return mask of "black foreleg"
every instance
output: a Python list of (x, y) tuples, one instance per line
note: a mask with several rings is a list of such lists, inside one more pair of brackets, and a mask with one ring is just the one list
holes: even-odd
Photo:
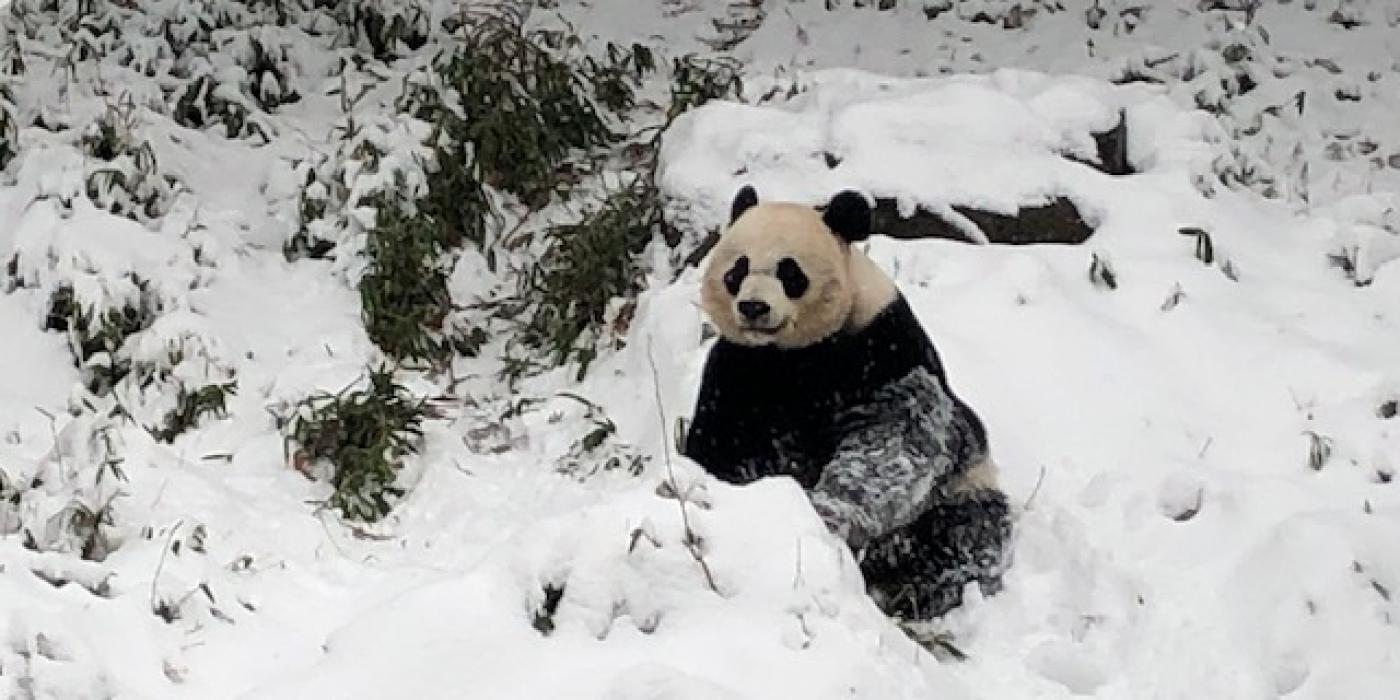
[(1012, 528), (1011, 517), (1005, 494), (991, 491), (953, 503), (936, 505), (914, 522), (874, 542), (863, 551), (861, 566), (870, 594), (888, 615), (906, 620), (924, 620), (941, 616), (961, 603), (966, 584), (977, 582), (984, 595), (991, 595), (1000, 590)]

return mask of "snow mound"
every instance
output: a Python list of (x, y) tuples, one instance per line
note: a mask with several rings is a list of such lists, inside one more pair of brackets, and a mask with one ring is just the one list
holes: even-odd
[[(698, 697), (763, 698), (795, 693), (803, 697), (925, 697), (926, 688), (908, 662), (912, 648), (890, 636), (888, 624), (863, 594), (857, 569), (845, 549), (827, 535), (799, 488), (787, 480), (769, 480), (745, 489), (711, 487), (708, 493), (691, 491), (688, 517), (705, 569), (689, 552), (678, 503), (646, 483), (617, 492), (604, 501), (542, 519), (492, 547), (468, 574), (447, 577), (399, 596), (330, 636), (323, 661), (289, 679), (253, 692), (253, 697), (379, 697), (401, 694), (423, 697), (447, 697), (468, 688), (475, 697)], [(381, 664), (364, 663), (379, 655)]]
[(696, 202), (694, 220), (714, 228), (723, 223), (731, 196), (744, 184), (754, 184), (764, 198), (819, 203), (841, 188), (856, 187), (874, 197), (896, 199), (905, 213), (916, 207), (944, 213), (954, 204), (1013, 215), (1020, 208), (1065, 195), (1083, 209), (1105, 216), (1125, 206), (1107, 176), (1087, 164), (1099, 161), (1094, 138), (1126, 120), (1131, 140), (1130, 158), (1139, 169), (1150, 172), (1184, 165), (1193, 172), (1205, 172), (1213, 155), (1211, 121), (1204, 113), (1180, 111), (1160, 91), (1073, 76), (1057, 77), (1017, 70), (933, 79), (897, 79), (844, 70), (812, 73), (795, 96), (759, 105), (714, 101), (682, 116), (664, 138), (661, 184), (672, 196)]

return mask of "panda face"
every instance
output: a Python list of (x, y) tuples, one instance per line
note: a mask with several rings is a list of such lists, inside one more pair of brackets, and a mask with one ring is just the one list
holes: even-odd
[(823, 340), (843, 328), (851, 314), (853, 295), (849, 270), (850, 246), (830, 229), (820, 213), (811, 207), (786, 203), (767, 203), (748, 207), (730, 226), (711, 252), (702, 290), (702, 303), (710, 319), (728, 341), (750, 346), (773, 345), (786, 348), (804, 347)]

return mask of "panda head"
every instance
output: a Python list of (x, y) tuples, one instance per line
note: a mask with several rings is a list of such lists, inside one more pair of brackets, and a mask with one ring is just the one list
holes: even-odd
[(861, 326), (894, 298), (894, 284), (851, 244), (869, 237), (871, 214), (867, 199), (852, 190), (838, 193), (821, 211), (802, 204), (758, 201), (757, 192), (747, 185), (736, 196), (731, 208), (731, 221), (710, 254), (702, 289), (702, 306), (725, 340), (743, 345), (800, 348), (817, 343), (844, 329)]

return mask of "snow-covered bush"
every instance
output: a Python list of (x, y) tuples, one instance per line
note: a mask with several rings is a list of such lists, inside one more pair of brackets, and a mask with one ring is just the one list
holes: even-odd
[[(555, 225), (546, 230), (547, 246), (543, 254), (526, 269), (521, 270), (516, 295), (499, 307), (499, 315), (519, 321), (512, 341), (557, 367), (577, 361), (580, 379), (598, 353), (599, 342), (606, 336), (620, 338), (625, 332), (614, 334), (604, 325), (614, 300), (638, 292), (643, 271), (636, 257), (652, 238), (661, 225), (658, 195), (640, 176), (636, 182), (609, 195), (576, 223)], [(524, 361), (507, 365), (512, 369), (529, 367)]]
[(433, 164), (433, 153), (425, 143), (430, 126), (407, 115), (383, 116), (353, 114), (347, 87), (342, 90), (346, 114), (332, 132), (340, 139), (337, 152), (329, 158), (316, 155), (286, 163), (294, 200), (284, 200), (284, 207), (294, 207), (298, 227), (283, 248), (288, 259), (336, 257), (338, 265), (359, 288), (366, 327), (371, 339), (392, 359), (440, 362), (452, 353), (451, 341), (442, 333), (443, 321), (452, 306), (445, 282), (452, 265), (451, 249), (456, 245), (451, 229), (423, 205), (429, 169)]
[[(1051, 13), (1066, 10), (1063, 0), (907, 0), (908, 3), (920, 8), (929, 20), (937, 19), (945, 13), (952, 12), (959, 20), (974, 23), (997, 24), (1006, 29), (1021, 29), (1033, 17), (1040, 12)], [(891, 10), (902, 4), (900, 0), (848, 0), (855, 7), (873, 7), (879, 10)], [(840, 0), (825, 0), (826, 9), (835, 9), (844, 3)]]
[(281, 198), (280, 206), (290, 210), (286, 218), (297, 222), (283, 250), (288, 259), (330, 257), (336, 249), (344, 247), (336, 257), (351, 257), (365, 248), (365, 238), (373, 229), (382, 207), (407, 207), (412, 210), (427, 191), (427, 172), (433, 162), (433, 152), (425, 143), (431, 127), (407, 115), (358, 114), (354, 110), (351, 83), (343, 80), (340, 91), (344, 116), (331, 128), (337, 144), (335, 152), (327, 155), (316, 152), (283, 163), (277, 196)]
[(8, 76), (0, 74), (0, 170), (4, 169), (19, 151), (18, 137), (19, 133), (16, 110), (8, 84), (2, 81)]
[(367, 386), (347, 389), (337, 394), (318, 394), (303, 401), (286, 425), (286, 437), (295, 447), (293, 464), (308, 475), (322, 461), (331, 467), (330, 481), (334, 490), (328, 501), (328, 506), (341, 510), (347, 518), (373, 522), (387, 514), (404, 489), (394, 484), (404, 457), (417, 451), (416, 443), (422, 434), (421, 425), (425, 416), (425, 405), (394, 380), (392, 369), (381, 367), (370, 371)]
[(298, 101), (301, 97), (296, 86), (296, 79), (300, 69), (291, 57), (295, 41), (302, 38), (279, 28), (263, 26), (253, 28), (245, 34), (238, 35), (218, 48), (218, 53), (232, 52), (246, 76), (243, 88), (265, 111), (271, 112), (282, 105)]
[(604, 407), (575, 394), (562, 392), (559, 397), (577, 402), (582, 408), (586, 432), (568, 446), (567, 451), (556, 461), (560, 472), (581, 480), (587, 479), (601, 472), (620, 472), (634, 477), (642, 474), (651, 457), (632, 446), (616, 440), (617, 426), (607, 415)]
[[(521, 11), (505, 6), (468, 15), (451, 38), (451, 44), (421, 74), (409, 78), (401, 107), (437, 127), (440, 171), (429, 181), (434, 184), (456, 181), (450, 167), (465, 169), (485, 184), (515, 195), (534, 207), (543, 206), (555, 192), (576, 182), (579, 156), (616, 141), (619, 135), (595, 100), (593, 84), (580, 59), (554, 50), (545, 44), (548, 36), (527, 31)], [(437, 185), (430, 195), (441, 210), (462, 204), (454, 192)], [(608, 81), (607, 102), (627, 104), (626, 82), (612, 80)], [(462, 226), (463, 237), (481, 243), (471, 235), (476, 227)]]
[(55, 46), (64, 46), (68, 51), (60, 61), (72, 71), (80, 64), (97, 62), (123, 45), (126, 38), (125, 21), (132, 11), (116, 3), (85, 0), (15, 0), (9, 4), (9, 24), (27, 39)]
[[(541, 367), (577, 364), (577, 376), (582, 379), (606, 339), (616, 346), (626, 334), (631, 299), (640, 289), (645, 269), (638, 257), (646, 246), (659, 237), (674, 245), (679, 240), (666, 218), (666, 200), (656, 183), (660, 133), (678, 116), (713, 99), (737, 96), (743, 87), (735, 64), (729, 61), (704, 59), (689, 55), (673, 59), (666, 110), (662, 124), (653, 131), (643, 131), (627, 145), (635, 155), (630, 180), (605, 190), (575, 223), (552, 223), (543, 231), (541, 252), (518, 271), (515, 292), (495, 305), (497, 316), (514, 322), (516, 331), (507, 345), (506, 377), (513, 381)], [(634, 48), (631, 57), (646, 56)], [(638, 70), (634, 79), (640, 79), (645, 72)]]
[(348, 36), (348, 43), (356, 49), (382, 61), (389, 61), (409, 55), (427, 43), (430, 35), (429, 17), (431, 12), (431, 4), (420, 0), (350, 0), (333, 4), (334, 14)]
[(169, 443), (210, 417), (225, 418), (226, 402), (237, 390), (234, 372), (220, 345), (198, 315), (182, 310), (163, 313), (143, 332), (136, 335), (119, 353), (131, 371), (112, 390), (118, 406), (158, 441)]
[(104, 395), (131, 372), (131, 360), (122, 352), (127, 340), (132, 336), (150, 327), (159, 311), (159, 301), (148, 293), (148, 282), (133, 273), (127, 280), (133, 293), (126, 295), (132, 301), (104, 308), (78, 298), (72, 287), (59, 287), (51, 298), (44, 328), (65, 333), (76, 364), (83, 373), (85, 386), (93, 394)]
[(217, 125), (222, 125), (228, 138), (247, 138), (255, 136), (265, 143), (271, 141), (271, 132), (264, 118), (251, 107), (251, 102), (240, 93), (223, 89), (208, 72), (193, 78), (181, 89), (175, 91), (173, 103), (169, 107), (172, 117), (183, 126), (199, 129)]
[(1085, 10), (1085, 19), (1089, 29), (1109, 31), (1114, 34), (1130, 35), (1142, 24), (1148, 12), (1152, 10), (1151, 0), (1093, 0), (1092, 4)]
[(126, 98), (108, 108), (82, 130), (80, 141), (81, 150), (93, 161), (86, 177), (86, 194), (93, 203), (109, 212), (148, 224), (166, 214), (181, 188), (179, 180), (160, 169), (153, 146), (144, 134), (143, 109)]
[(30, 550), (70, 553), (86, 560), (101, 561), (122, 545), (122, 539), (116, 526), (115, 510), (123, 493), (122, 484), (126, 481), (119, 443), (119, 426), (111, 417), (85, 413), (76, 416), (55, 434), (55, 445), (44, 459), (7, 464), (4, 477), (0, 477), (0, 536), (19, 533)]
[(691, 109), (702, 105), (710, 100), (737, 98), (743, 91), (742, 68), (738, 62), (723, 57), (707, 58), (688, 54), (674, 59), (672, 65), (669, 98), (667, 113), (668, 121)]

